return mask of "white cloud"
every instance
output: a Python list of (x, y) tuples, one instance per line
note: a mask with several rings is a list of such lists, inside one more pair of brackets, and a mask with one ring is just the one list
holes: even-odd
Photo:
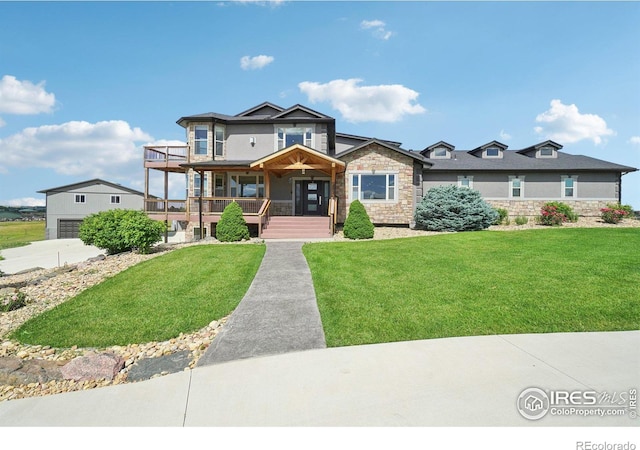
[(360, 24), (360, 28), (367, 30), (372, 30), (373, 35), (378, 38), (385, 40), (388, 40), (394, 33), (390, 31), (386, 30), (386, 23), (383, 21), (375, 19), (377, 20), (363, 20)]
[(632, 136), (629, 140), (628, 142), (631, 144), (638, 145), (640, 145), (640, 136)]
[(124, 176), (142, 173), (142, 150), (139, 143), (153, 141), (153, 138), (139, 128), (132, 128), (126, 121), (114, 120), (94, 123), (74, 121), (61, 124), (27, 128), (21, 132), (0, 140), (0, 154), (4, 155), (0, 163), (0, 171), (9, 167), (31, 167), (51, 169), (58, 173), (80, 177), (120, 179)]
[(0, 113), (19, 114), (34, 114), (51, 112), (55, 104), (55, 94), (46, 92), (44, 88), (45, 81), (35, 84), (27, 80), (21, 81), (10, 75), (5, 75), (0, 81)]
[(550, 104), (550, 109), (540, 114), (536, 118), (536, 122), (541, 123), (541, 126), (534, 127), (535, 132), (560, 143), (572, 143), (587, 139), (591, 139), (596, 145), (601, 144), (605, 136), (615, 135), (615, 132), (607, 127), (605, 120), (594, 114), (581, 114), (575, 104), (565, 105), (559, 99), (553, 99)]
[(503, 130), (501, 130), (499, 134), (499, 137), (503, 140), (507, 141), (511, 139), (512, 137), (511, 135), (507, 133)]
[(5, 126), (6, 124), (6, 123), (1, 117), (0, 119), (0, 128)]
[(243, 56), (240, 61), (240, 65), (243, 70), (254, 70), (261, 69), (270, 64), (274, 61), (274, 57), (265, 55), (260, 55), (252, 57), (248, 56)]
[(2, 202), (3, 206), (18, 207), (25, 206), (29, 207), (38, 206), (46, 206), (46, 202), (45, 199), (39, 199), (31, 197), (22, 198), (7, 200)]
[(419, 93), (401, 85), (358, 86), (362, 79), (350, 79), (346, 80), (338, 79), (324, 84), (306, 81), (298, 84), (299, 89), (306, 94), (310, 102), (314, 103), (319, 102), (329, 101), (334, 109), (338, 110), (347, 121), (356, 122), (376, 121), (381, 122), (396, 122), (408, 114), (420, 114), (426, 111), (421, 105), (415, 103)]

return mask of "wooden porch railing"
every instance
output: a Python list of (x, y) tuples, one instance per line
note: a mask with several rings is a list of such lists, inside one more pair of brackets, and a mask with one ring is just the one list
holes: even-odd
[[(241, 208), (244, 215), (258, 215), (264, 203), (268, 199), (260, 198), (242, 198), (220, 197), (202, 197), (202, 214), (221, 214), (224, 210), (226, 206), (235, 201)], [(199, 213), (200, 197), (189, 197), (189, 209), (190, 213)]]
[(335, 234), (335, 230), (337, 221), (338, 211), (338, 197), (330, 197), (328, 207), (328, 212), (330, 219), (330, 231), (332, 236)]
[(258, 237), (260, 237), (262, 233), (262, 229), (265, 224), (269, 218), (269, 210), (271, 203), (271, 199), (265, 199), (258, 213), (259, 220), (258, 221)]

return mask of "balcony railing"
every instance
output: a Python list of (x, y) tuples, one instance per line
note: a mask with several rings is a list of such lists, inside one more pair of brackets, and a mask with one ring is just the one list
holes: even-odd
[[(258, 215), (265, 199), (261, 198), (242, 198), (202, 197), (202, 214), (221, 214), (229, 204), (235, 201), (241, 208), (244, 215)], [(189, 201), (190, 213), (199, 213), (199, 206), (200, 202), (198, 197), (190, 197)]]
[(174, 200), (152, 199), (145, 199), (145, 211), (149, 213), (179, 213), (186, 212), (186, 200)]
[(158, 162), (181, 161), (187, 161), (188, 147), (186, 146), (144, 146), (144, 160), (148, 162)]

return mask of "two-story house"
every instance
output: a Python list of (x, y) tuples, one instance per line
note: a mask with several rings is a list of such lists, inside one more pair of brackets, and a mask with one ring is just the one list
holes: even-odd
[[(620, 200), (622, 175), (637, 169), (583, 156), (566, 154), (556, 142), (548, 141), (520, 150), (507, 150), (507, 146), (495, 141), (471, 150), (455, 150), (454, 146), (442, 141), (418, 151), (402, 150), (400, 142), (336, 133), (335, 119), (301, 105), (285, 108), (266, 102), (233, 116), (216, 113), (208, 113), (182, 117), (176, 122), (185, 129), (187, 145), (171, 147), (145, 146), (145, 209), (153, 219), (183, 222), (189, 239), (212, 235), (224, 207), (234, 200), (242, 207), (246, 220), (262, 238), (329, 236), (333, 233), (335, 224), (344, 222), (350, 204), (355, 198), (361, 200), (375, 224), (411, 225), (416, 206), (426, 190), (435, 185), (456, 184), (478, 190), (489, 203), (508, 209), (512, 215), (536, 215), (544, 201), (561, 200), (567, 202), (581, 215), (598, 215), (600, 206)], [(184, 173), (187, 181), (186, 199), (169, 199), (167, 195), (167, 175), (171, 172)], [(149, 170), (159, 170), (165, 173), (165, 198), (149, 197)]]

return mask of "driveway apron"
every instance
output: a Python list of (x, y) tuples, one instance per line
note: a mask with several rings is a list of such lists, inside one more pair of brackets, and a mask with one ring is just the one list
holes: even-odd
[(268, 242), (265, 255), (257, 273), (245, 296), (197, 364), (201, 366), (260, 356), (323, 348), (327, 348), (310, 271), (302, 251), (302, 242), (281, 242)]

